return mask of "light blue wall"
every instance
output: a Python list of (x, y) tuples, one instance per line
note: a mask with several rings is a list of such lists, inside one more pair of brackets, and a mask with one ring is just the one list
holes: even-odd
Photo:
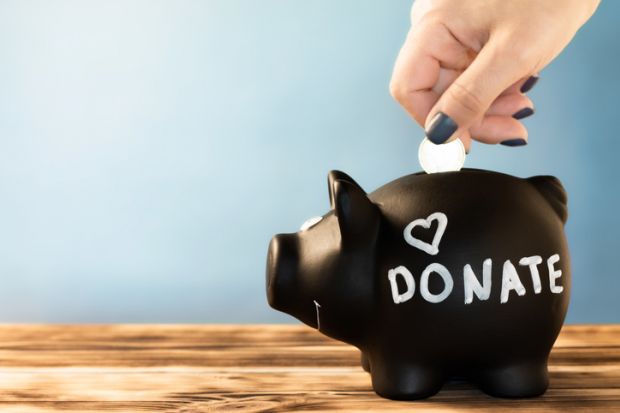
[[(388, 96), (387, 88), (393, 61), (407, 29), (409, 0), (375, 1), (206, 0), (202, 1), (57, 1), (1, 0), (0, 9), (0, 322), (277, 322), (294, 320), (267, 308), (264, 290), (264, 263), (268, 241), (273, 233), (296, 230), (305, 218), (325, 212), (328, 202), (325, 181), (327, 170), (338, 168), (348, 172), (368, 190), (418, 169), (416, 150), (423, 133)], [(567, 50), (544, 73), (532, 96), (538, 113), (527, 122), (531, 143), (526, 149), (474, 146), (467, 165), (520, 175), (555, 174), (563, 181), (570, 195), (570, 220), (567, 227), (572, 253), (574, 287), (569, 322), (620, 322), (620, 273), (617, 267), (620, 243), (619, 124), (620, 2), (607, 1)]]

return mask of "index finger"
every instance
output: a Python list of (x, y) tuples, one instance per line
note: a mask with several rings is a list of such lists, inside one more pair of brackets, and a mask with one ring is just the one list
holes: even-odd
[(439, 93), (432, 89), (439, 80), (442, 69), (459, 70), (466, 68), (473, 59), (472, 52), (455, 38), (444, 25), (423, 23), (410, 30), (396, 60), (390, 84), (391, 94), (418, 123), (423, 127), (430, 111), (439, 98)]

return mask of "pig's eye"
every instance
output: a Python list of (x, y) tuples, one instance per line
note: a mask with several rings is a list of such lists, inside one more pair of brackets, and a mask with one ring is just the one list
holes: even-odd
[(323, 216), (316, 216), (308, 219), (304, 222), (303, 223), (300, 228), (300, 231), (304, 231), (310, 228), (315, 225), (322, 220)]

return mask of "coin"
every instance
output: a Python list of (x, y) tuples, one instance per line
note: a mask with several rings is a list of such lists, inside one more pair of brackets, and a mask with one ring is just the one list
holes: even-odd
[(442, 172), (458, 171), (463, 167), (466, 156), (464, 145), (460, 139), (456, 139), (450, 142), (436, 145), (426, 138), (424, 138), (419, 147), (418, 154), (419, 163), (427, 174)]

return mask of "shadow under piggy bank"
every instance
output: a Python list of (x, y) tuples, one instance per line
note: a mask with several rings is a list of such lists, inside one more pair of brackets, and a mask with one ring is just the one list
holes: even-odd
[(558, 180), (550, 175), (524, 179), (489, 171), (467, 169), (457, 172), (432, 174), (416, 173), (393, 181), (368, 194), (349, 176), (339, 171), (329, 172), (328, 183), (331, 211), (307, 221), (298, 233), (274, 235), (269, 247), (266, 279), (268, 303), (274, 308), (291, 315), (328, 336), (360, 348), (363, 368), (371, 373), (373, 389), (381, 396), (393, 399), (416, 399), (428, 397), (439, 391), (445, 382), (455, 377), (466, 378), (488, 394), (499, 397), (529, 397), (543, 394), (548, 386), (547, 362), (550, 351), (559, 333), (568, 307), (570, 288), (569, 254), (563, 228), (567, 218), (566, 193)]

